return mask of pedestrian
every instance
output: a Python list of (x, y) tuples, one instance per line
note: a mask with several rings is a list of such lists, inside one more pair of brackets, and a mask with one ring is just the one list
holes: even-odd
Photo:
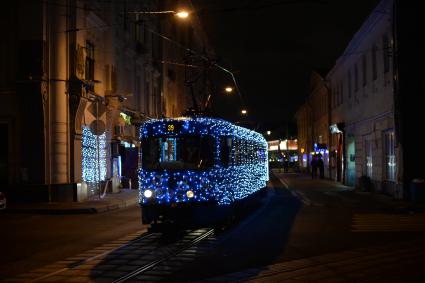
[(320, 178), (323, 179), (324, 177), (324, 162), (322, 158), (322, 156), (320, 153), (318, 157), (317, 163), (319, 170)]
[(289, 168), (289, 163), (288, 158), (286, 155), (284, 158), (284, 162), (283, 166), (284, 168), (284, 172), (287, 173)]
[(314, 153), (311, 163), (311, 169), (312, 179), (313, 179), (317, 177), (317, 170), (318, 162), (317, 157)]

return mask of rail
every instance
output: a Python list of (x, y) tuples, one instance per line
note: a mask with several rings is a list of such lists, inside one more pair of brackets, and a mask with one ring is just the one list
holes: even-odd
[(173, 252), (171, 252), (149, 263), (144, 265), (129, 273), (116, 280), (112, 281), (114, 283), (121, 283), (140, 275), (140, 274), (149, 270), (150, 270), (156, 266), (169, 259), (180, 254), (188, 249), (192, 247), (201, 241), (214, 233), (214, 229), (207, 229), (207, 231), (189, 242), (182, 247)]

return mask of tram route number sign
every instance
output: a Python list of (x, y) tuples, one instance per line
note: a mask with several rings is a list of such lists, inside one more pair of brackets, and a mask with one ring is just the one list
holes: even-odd
[(166, 132), (171, 133), (176, 133), (180, 132), (181, 128), (181, 124), (175, 123), (170, 123), (165, 125), (166, 129), (165, 127)]

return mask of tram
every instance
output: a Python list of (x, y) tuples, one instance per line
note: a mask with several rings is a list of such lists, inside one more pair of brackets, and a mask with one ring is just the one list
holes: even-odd
[(233, 124), (221, 119), (201, 117), (184, 117), (180, 118), (155, 120), (148, 121), (140, 128), (141, 149), (140, 164), (138, 171), (139, 183), (139, 202), (141, 207), (143, 224), (159, 223), (168, 221), (175, 222), (202, 223), (209, 219), (226, 215), (236, 203), (240, 202), (264, 188), (269, 178), (268, 164), (267, 143), (262, 135), (254, 131)]

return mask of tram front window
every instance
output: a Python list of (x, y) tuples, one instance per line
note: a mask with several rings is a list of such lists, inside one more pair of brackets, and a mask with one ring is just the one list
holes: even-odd
[(142, 168), (152, 170), (164, 169), (171, 170), (192, 170), (203, 169), (211, 167), (214, 161), (213, 148), (213, 143), (211, 137), (187, 136), (181, 137), (152, 137), (142, 140)]

